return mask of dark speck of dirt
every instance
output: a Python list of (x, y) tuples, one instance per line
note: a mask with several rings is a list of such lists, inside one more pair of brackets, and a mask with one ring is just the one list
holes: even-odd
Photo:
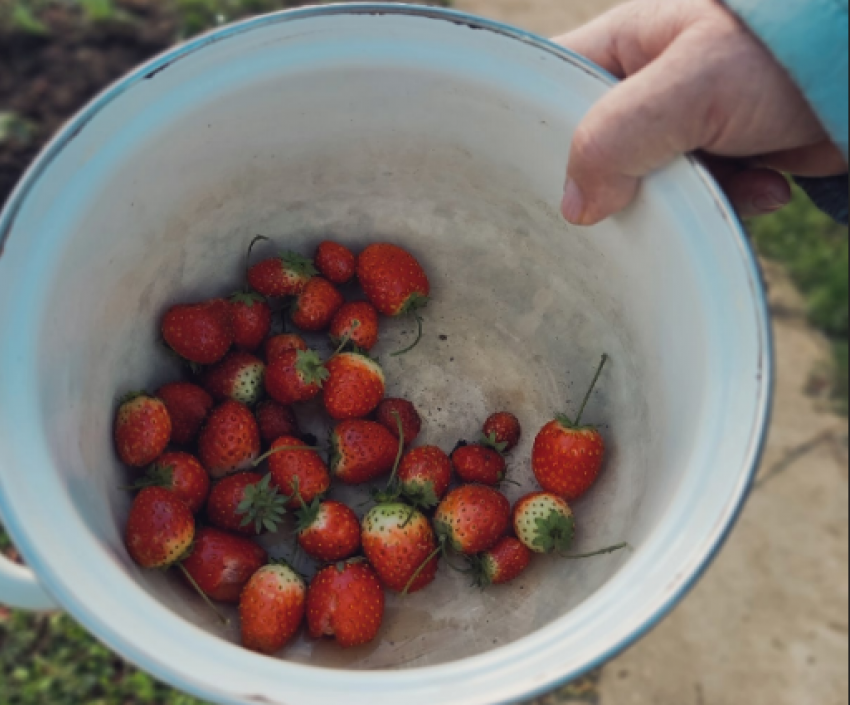
[(439, 338), (442, 341), (446, 341), (448, 340), (448, 336), (446, 335), (440, 335)]

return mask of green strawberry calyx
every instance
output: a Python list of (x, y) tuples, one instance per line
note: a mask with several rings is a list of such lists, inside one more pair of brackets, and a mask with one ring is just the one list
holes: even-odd
[(472, 578), (473, 586), (483, 590), (492, 585), (495, 574), (493, 561), (489, 554), (485, 553), (477, 556), (472, 556), (467, 558), (468, 570), (463, 572), (468, 572)]
[(164, 466), (157, 464), (153, 464), (146, 472), (144, 476), (137, 481), (126, 488), (129, 491), (136, 491), (151, 487), (158, 487), (169, 488), (173, 486), (173, 476), (174, 466)]
[(318, 354), (312, 350), (299, 350), (297, 353), (296, 366), (296, 371), (306, 385), (317, 385), (321, 387), (328, 378), (330, 374)]
[(275, 533), (286, 512), (287, 498), (280, 495), (278, 488), (271, 486), (271, 474), (267, 474), (259, 483), (245, 487), (242, 502), (238, 505), (236, 513), (244, 518), (240, 526), (244, 527), (253, 524), (255, 531), (259, 536), (264, 530)]
[(401, 484), (402, 496), (413, 506), (418, 509), (427, 510), (437, 506), (440, 501), (436, 493), (434, 485), (432, 481), (420, 480), (412, 480), (409, 482)]
[(536, 519), (535, 524), (533, 545), (545, 553), (557, 552), (562, 553), (569, 549), (575, 537), (576, 531), (575, 521), (573, 517), (569, 517), (557, 511), (551, 511), (547, 516)]
[(258, 303), (263, 303), (267, 301), (262, 295), (250, 289), (246, 289), (235, 293), (229, 299), (231, 303), (242, 304), (252, 309), (254, 305)]
[(292, 481), (293, 496), (289, 499), (297, 499), (301, 506), (296, 515), (297, 522), (296, 533), (300, 535), (312, 527), (318, 518), (322, 505), (321, 497), (316, 497), (312, 503), (308, 505), (301, 494), (300, 489), (300, 482), (298, 477), (294, 477)]
[(489, 435), (482, 434), (480, 444), (485, 447), (490, 448), (496, 451), (503, 456), (508, 445), (508, 442), (498, 442), (497, 439), (496, 432), (492, 431)]
[(152, 399), (149, 393), (143, 390), (141, 391), (132, 391), (125, 394), (119, 398), (119, 404), (122, 406), (126, 405), (138, 399)]
[(311, 278), (315, 276), (319, 273), (315, 266), (313, 261), (300, 255), (300, 254), (290, 251), (285, 251), (280, 254), (280, 259), (285, 270), (289, 273), (298, 277)]

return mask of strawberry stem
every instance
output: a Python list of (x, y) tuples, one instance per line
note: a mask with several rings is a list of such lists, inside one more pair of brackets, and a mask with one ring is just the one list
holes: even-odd
[(262, 241), (269, 242), (269, 238), (259, 235), (257, 235), (252, 241), (249, 246), (246, 257), (246, 280), (247, 282), (249, 272), (251, 268), (251, 259), (253, 250), (257, 243)]
[(223, 616), (203, 590), (199, 587), (197, 583), (182, 563), (177, 563), (176, 567), (180, 570), (203, 600), (215, 614), (224, 626), (229, 625), (229, 620)]
[(580, 560), (614, 553), (629, 547), (629, 543), (623, 543), (590, 553), (578, 555), (562, 556), (561, 557), (566, 560)]
[(405, 439), (402, 420), (398, 411), (393, 410), (391, 414), (395, 419), (397, 426), (399, 438), (398, 450), (392, 472), (387, 484), (385, 492), (390, 492), (394, 487), (398, 471), (403, 454), (404, 449)]
[(272, 456), (278, 453), (288, 451), (312, 451), (319, 452), (325, 449), (319, 447), (303, 446), (287, 446), (285, 447), (281, 447), (275, 448), (260, 457), (253, 463), (253, 467), (258, 467)]
[(445, 543), (443, 542), (438, 547), (419, 567), (413, 575), (401, 594), (403, 597), (407, 597), (410, 590), (416, 581), (421, 575), (425, 569), (431, 562), (435, 558), (445, 551)]
[(592, 394), (594, 389), (600, 378), (604, 368), (609, 358), (608, 354), (603, 354), (602, 359), (595, 376), (587, 393), (574, 423), (576, 427), (580, 427), (581, 419)]
[(404, 349), (391, 354), (391, 357), (399, 357), (413, 350), (420, 342), (423, 336), (423, 318), (419, 315), (417, 313), (415, 317), (417, 322), (418, 330), (417, 336), (415, 340), (411, 345)]

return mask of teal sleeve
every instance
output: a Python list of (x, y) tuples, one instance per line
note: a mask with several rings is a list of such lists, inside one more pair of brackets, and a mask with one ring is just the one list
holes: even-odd
[(771, 50), (790, 73), (804, 93), (833, 139), (847, 158), (850, 151), (848, 144), (848, 81), (848, 0), (726, 0), (727, 4)]

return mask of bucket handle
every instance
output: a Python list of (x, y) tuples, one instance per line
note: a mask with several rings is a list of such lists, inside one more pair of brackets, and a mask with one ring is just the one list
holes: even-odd
[(0, 553), (0, 604), (17, 609), (36, 612), (50, 611), (59, 609), (54, 599), (50, 597), (38, 581), (35, 575), (30, 569), (13, 562)]

